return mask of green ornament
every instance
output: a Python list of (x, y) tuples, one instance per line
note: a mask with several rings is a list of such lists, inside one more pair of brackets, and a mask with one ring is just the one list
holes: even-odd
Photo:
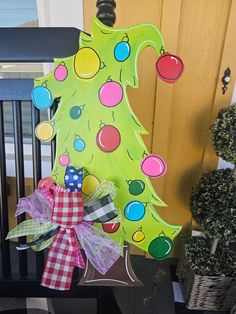
[(133, 195), (138, 195), (142, 193), (144, 191), (145, 187), (145, 183), (141, 180), (133, 180), (128, 182), (129, 186), (129, 193)]
[(156, 238), (150, 243), (148, 250), (150, 254), (151, 255), (155, 258), (160, 260), (165, 258), (170, 254), (172, 250), (173, 244), (172, 240), (169, 237), (165, 236), (160, 236)]

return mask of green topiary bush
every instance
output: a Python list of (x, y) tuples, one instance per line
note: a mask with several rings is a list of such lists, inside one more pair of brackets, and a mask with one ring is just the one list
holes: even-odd
[[(232, 288), (235, 289), (235, 284), (232, 277), (236, 277), (236, 253), (231, 250), (227, 246), (228, 241), (236, 241), (236, 170), (228, 169), (220, 169), (207, 173), (203, 174), (200, 180), (192, 190), (190, 201), (190, 207), (193, 217), (205, 232), (205, 237), (191, 237), (185, 241), (184, 246), (183, 258), (180, 262), (179, 272), (180, 278), (184, 283), (186, 298), (190, 298), (189, 293), (191, 294), (191, 302), (194, 297), (199, 301), (199, 310), (202, 306), (211, 306), (211, 302), (215, 305), (214, 309), (218, 309), (223, 299), (216, 302), (215, 295), (222, 295)], [(217, 155), (229, 162), (236, 164), (236, 104), (220, 111), (215, 122), (211, 127), (214, 144)], [(195, 278), (189, 270), (191, 270), (195, 275), (204, 276), (212, 276), (223, 277), (215, 281), (217, 285), (211, 285), (215, 278), (203, 278), (195, 280)], [(199, 290), (193, 287), (193, 281), (204, 290), (201, 296), (199, 296)], [(231, 282), (230, 289), (225, 287), (227, 282)], [(230, 280), (225, 278), (224, 277), (231, 277)]]
[(223, 169), (219, 170), (216, 170), (210, 173), (205, 173), (202, 177), (197, 185), (193, 188), (190, 200), (190, 207), (193, 217), (197, 222), (207, 233), (209, 237), (213, 239), (232, 240), (236, 240), (236, 179), (231, 169)]
[(226, 247), (220, 243), (217, 248), (215, 255), (210, 254), (211, 244), (211, 240), (206, 238), (200, 237), (192, 237), (187, 240), (185, 244), (185, 257), (189, 266), (194, 273), (198, 275), (205, 276), (221, 276), (236, 277), (236, 254), (227, 247)]
[(225, 160), (234, 164), (236, 163), (236, 104), (232, 105), (227, 108), (224, 108), (220, 110), (217, 117), (215, 121), (211, 127), (213, 142), (214, 147), (217, 155), (221, 157)]

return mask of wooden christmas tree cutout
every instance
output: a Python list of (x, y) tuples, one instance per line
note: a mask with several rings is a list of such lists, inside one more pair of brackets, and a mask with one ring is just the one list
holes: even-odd
[[(165, 82), (172, 83), (176, 81), (183, 72), (183, 63), (179, 58), (166, 52), (161, 34), (155, 26), (148, 24), (138, 25), (123, 29), (115, 29), (105, 26), (96, 18), (92, 20), (91, 36), (81, 32), (78, 52), (74, 55), (63, 59), (55, 59), (55, 69), (45, 76), (35, 80), (35, 87), (32, 93), (32, 98), (35, 106), (41, 110), (48, 109), (53, 103), (54, 99), (60, 99), (57, 111), (50, 121), (43, 121), (37, 126), (35, 131), (38, 138), (42, 141), (50, 141), (56, 136), (56, 155), (53, 169), (50, 175), (59, 185), (64, 186), (64, 174), (67, 166), (71, 166), (84, 169), (82, 191), (85, 198), (104, 180), (113, 181), (117, 189), (117, 195), (115, 199), (115, 206), (122, 212), (122, 221), (118, 223), (107, 223), (96, 226), (107, 232), (113, 240), (122, 245), (126, 241), (149, 253), (157, 259), (164, 259), (171, 254), (174, 239), (180, 231), (182, 227), (168, 224), (158, 215), (158, 206), (167, 206), (158, 196), (152, 186), (149, 177), (157, 178), (165, 174), (167, 166), (161, 157), (148, 152), (141, 136), (147, 133), (131, 109), (126, 91), (127, 86), (138, 87), (137, 61), (139, 55), (145, 47), (152, 46), (160, 57), (157, 63), (158, 74)], [(123, 263), (131, 283), (140, 285), (128, 263)], [(97, 278), (92, 270), (88, 269), (87, 273), (90, 279), (86, 278), (84, 284)], [(123, 259), (127, 260), (127, 249)]]

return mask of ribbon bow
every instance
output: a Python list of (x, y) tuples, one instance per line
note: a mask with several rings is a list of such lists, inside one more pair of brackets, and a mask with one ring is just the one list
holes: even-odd
[[(70, 166), (66, 168), (65, 178), (65, 189), (58, 185), (48, 195), (48, 189), (41, 189), (40, 196), (44, 195), (47, 198), (53, 199), (53, 205), (51, 209), (50, 221), (52, 225), (50, 230), (31, 243), (19, 245), (17, 249), (25, 249), (31, 246), (39, 245), (42, 241), (47, 240), (52, 236), (52, 244), (48, 255), (46, 264), (42, 278), (41, 284), (46, 287), (59, 290), (66, 290), (70, 289), (73, 271), (74, 267), (77, 266), (81, 268), (85, 267), (84, 259), (78, 245), (78, 239), (87, 257), (93, 265), (100, 273), (105, 274), (119, 257), (122, 253), (122, 248), (109, 237), (101, 230), (91, 225), (91, 222), (105, 223), (112, 220), (117, 219), (117, 211), (114, 205), (112, 197), (116, 194), (114, 190), (114, 184), (109, 183), (111, 194), (103, 195), (100, 199), (96, 199), (108, 181), (103, 181), (101, 185), (90, 195), (84, 200), (86, 204), (84, 207), (81, 191), (82, 184), (79, 186), (82, 181), (82, 171)], [(29, 212), (36, 221), (40, 217), (48, 223), (48, 216), (42, 218), (42, 209), (38, 206), (34, 207), (32, 201), (36, 197), (31, 195), (18, 205), (17, 214), (27, 211), (30, 208)], [(21, 206), (25, 205), (26, 200), (29, 200), (30, 205), (23, 210)], [(47, 213), (50, 209), (50, 202), (42, 203), (47, 205)], [(10, 233), (14, 233), (13, 230), (8, 234), (8, 238), (13, 237)], [(33, 192), (38, 196), (38, 191)]]

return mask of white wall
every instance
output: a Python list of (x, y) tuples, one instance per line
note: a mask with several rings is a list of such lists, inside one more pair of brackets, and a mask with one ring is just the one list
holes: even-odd
[(83, 30), (84, 26), (83, 15), (83, 0), (37, 0), (37, 6), (39, 22), (39, 27), (75, 27), (79, 29)]

